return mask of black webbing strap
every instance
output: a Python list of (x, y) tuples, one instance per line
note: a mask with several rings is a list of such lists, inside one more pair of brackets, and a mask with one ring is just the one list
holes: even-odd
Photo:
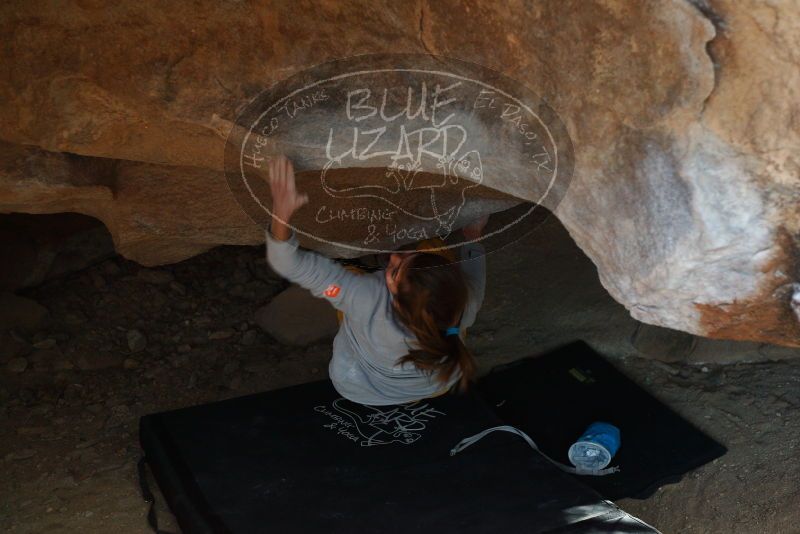
[(142, 456), (138, 462), (137, 466), (139, 483), (142, 497), (149, 505), (147, 516), (147, 520), (150, 527), (155, 534), (173, 534), (170, 532), (159, 529), (155, 507), (155, 497), (149, 487), (147, 480), (146, 457)]

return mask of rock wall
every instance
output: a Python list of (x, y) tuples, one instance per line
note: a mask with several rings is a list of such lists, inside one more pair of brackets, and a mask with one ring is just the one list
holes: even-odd
[(331, 58), (374, 52), (426, 52), (480, 63), (518, 80), (546, 98), (565, 123), (575, 148), (575, 172), (569, 191), (554, 212), (595, 265), (604, 286), (637, 320), (711, 337), (745, 339), (800, 346), (800, 325), (791, 305), (800, 281), (800, 119), (800, 5), (791, 0), (640, 1), (611, 0), (356, 2), (273, 2), (258, 6), (236, 1), (162, 5), (147, 1), (122, 5), (101, 0), (82, 0), (63, 6), (16, 2), (0, 6), (0, 25), (7, 42), (0, 52), (0, 211), (33, 213), (78, 212), (97, 217), (107, 226), (119, 252), (148, 266), (178, 261), (220, 244), (262, 243), (262, 230), (250, 221), (228, 192), (222, 167), (225, 140), (237, 112), (264, 88), (293, 73)]

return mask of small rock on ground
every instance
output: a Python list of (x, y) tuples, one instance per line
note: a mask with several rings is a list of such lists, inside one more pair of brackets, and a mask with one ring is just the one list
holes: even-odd
[(144, 334), (138, 330), (132, 329), (127, 332), (127, 341), (129, 349), (132, 353), (140, 352), (146, 348), (147, 344), (147, 340)]
[(6, 367), (9, 372), (16, 373), (22, 373), (27, 369), (28, 365), (28, 360), (23, 357), (12, 358), (7, 364)]

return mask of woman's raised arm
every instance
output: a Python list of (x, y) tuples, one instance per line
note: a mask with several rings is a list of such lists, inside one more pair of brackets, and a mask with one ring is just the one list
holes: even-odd
[(295, 233), (288, 225), (290, 219), (296, 210), (308, 202), (308, 195), (297, 193), (292, 163), (282, 154), (269, 163), (270, 179), (270, 186), (273, 199), (272, 222), (266, 230), (267, 261), (276, 273), (310, 291), (314, 296), (328, 300), (335, 308), (344, 312), (350, 317), (355, 317), (371, 308), (376, 300), (375, 292), (380, 290), (380, 282), (374, 277), (357, 275), (347, 270), (339, 263), (313, 251), (299, 249), (299, 244)]

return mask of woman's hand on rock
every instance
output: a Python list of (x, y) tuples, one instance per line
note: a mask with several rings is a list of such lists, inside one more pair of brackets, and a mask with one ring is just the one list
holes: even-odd
[(278, 218), (284, 221), (288, 221), (295, 211), (308, 202), (308, 195), (298, 193), (296, 189), (294, 170), (291, 162), (285, 155), (279, 155), (271, 160), (268, 164), (270, 180), (270, 186), (273, 203), (273, 215)]

